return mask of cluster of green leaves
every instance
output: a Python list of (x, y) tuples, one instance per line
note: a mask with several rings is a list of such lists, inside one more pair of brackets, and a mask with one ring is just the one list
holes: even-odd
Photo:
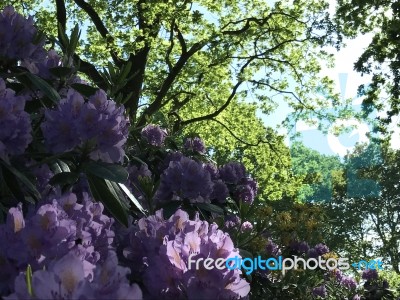
[[(35, 15), (39, 25), (47, 35), (62, 38), (65, 30), (79, 24), (82, 31), (80, 46), (73, 58), (79, 70), (90, 80), (126, 105), (134, 127), (141, 127), (161, 109), (165, 112), (171, 131), (176, 132), (188, 125), (201, 121), (224, 121), (228, 114), (217, 119), (231, 105), (233, 110), (254, 109), (244, 105), (243, 100), (256, 100), (255, 107), (268, 115), (278, 104), (274, 96), (278, 94), (294, 108), (296, 118), (307, 118), (311, 112), (323, 117), (323, 108), (338, 100), (332, 91), (332, 80), (318, 76), (323, 60), (329, 64), (331, 57), (319, 47), (335, 43), (334, 34), (335, 29), (327, 13), (328, 4), (322, 0), (304, 1), (275, 1), (271, 3), (259, 0), (245, 1), (224, 1), (216, 3), (208, 0), (192, 1), (151, 1), (147, 0), (117, 1), (57, 0), (43, 4), (36, 0), (30, 0), (15, 4), (19, 9)], [(264, 130), (259, 122), (250, 121), (248, 125), (257, 135)], [(245, 123), (248, 115), (238, 116), (231, 120), (235, 127)], [(321, 88), (333, 96), (326, 101), (317, 95), (316, 91)], [(265, 150), (251, 155), (259, 161), (264, 160)], [(112, 75), (126, 72), (125, 82)], [(239, 134), (242, 130), (231, 130), (242, 139), (248, 135)], [(230, 149), (238, 145), (237, 140), (231, 140)], [(225, 133), (225, 128), (219, 128), (218, 133)], [(105, 67), (103, 72), (98, 71), (99, 67)], [(60, 23), (58, 30), (53, 26)]]
[(291, 152), (292, 171), (302, 182), (302, 186), (297, 196), (299, 201), (318, 202), (330, 201), (334, 194), (334, 187), (338, 185), (343, 177), (343, 171), (344, 167), (341, 162), (338, 156), (321, 155), (318, 151), (308, 148), (298, 141), (291, 144), (290, 150)]
[(387, 112), (379, 118), (380, 122), (377, 129), (383, 132), (390, 134), (389, 125), (392, 122), (399, 123), (393, 118), (399, 115), (400, 104), (399, 100), (400, 92), (400, 74), (398, 70), (400, 65), (399, 46), (400, 37), (399, 33), (400, 17), (400, 5), (398, 1), (348, 0), (339, 0), (336, 13), (336, 21), (340, 33), (347, 37), (353, 38), (357, 36), (371, 33), (373, 35), (372, 40), (354, 65), (355, 70), (363, 74), (368, 74), (372, 75), (372, 80), (370, 84), (359, 86), (359, 93), (364, 96), (363, 105), (365, 113), (368, 114), (375, 110), (382, 111)]

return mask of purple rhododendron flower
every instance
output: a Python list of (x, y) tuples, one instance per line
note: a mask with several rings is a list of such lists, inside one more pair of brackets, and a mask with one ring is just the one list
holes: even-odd
[(254, 180), (250, 178), (242, 178), (239, 183), (239, 184), (236, 188), (235, 196), (236, 200), (246, 203), (251, 204), (253, 203), (258, 191), (257, 182)]
[(212, 180), (216, 180), (219, 179), (219, 174), (217, 166), (211, 163), (207, 163), (203, 165), (203, 168), (209, 172)]
[(234, 184), (238, 184), (241, 179), (245, 178), (245, 168), (243, 164), (236, 162), (230, 162), (219, 169), (220, 178), (227, 183)]
[(226, 202), (226, 198), (229, 196), (229, 192), (228, 188), (225, 183), (221, 180), (218, 180), (214, 182), (213, 186), (213, 190), (211, 195), (210, 197), (213, 201), (214, 199), (219, 203), (224, 203)]
[(318, 296), (322, 298), (326, 298), (327, 296), (327, 291), (325, 285), (321, 285), (321, 286), (314, 288), (312, 292), (314, 296)]
[(295, 253), (300, 254), (304, 254), (308, 252), (310, 248), (309, 247), (308, 243), (304, 241), (301, 242), (297, 241), (292, 241), (289, 246)]
[[(36, 209), (25, 218), (22, 214), (22, 205), (10, 209), (7, 218), (6, 224), (0, 224), (0, 240), (4, 242), (0, 244), (0, 260), (11, 261), (16, 271), (24, 271), (29, 263), (33, 270), (39, 270), (53, 261), (71, 252), (82, 261), (86, 277), (93, 277), (93, 270), (97, 263), (101, 263), (105, 260), (113, 242), (114, 234), (111, 228), (114, 220), (103, 214), (103, 204), (94, 202), (87, 196), (79, 202), (84, 203), (79, 205), (76, 195), (72, 193), (67, 193), (56, 199), (49, 198), (46, 202), (40, 203)], [(9, 288), (18, 272), (11, 272), (3, 284)]]
[(254, 190), (248, 185), (241, 185), (243, 186), (238, 186), (235, 194), (235, 198), (239, 201), (246, 203), (251, 204), (254, 202), (255, 196)]
[(25, 102), (25, 98), (21, 96), (16, 96), (14, 91), (7, 88), (4, 80), (0, 78), (0, 152), (0, 156), (15, 155), (23, 154), (25, 150), (32, 141), (31, 128), (31, 123), (29, 114), (24, 111)]
[(205, 153), (206, 149), (206, 148), (203, 141), (198, 137), (193, 137), (195, 138), (188, 138), (185, 140), (184, 147), (187, 151), (188, 150), (200, 153), (202, 154)]
[(44, 42), (43, 40), (36, 44), (33, 44), (37, 31), (34, 25), (32, 17), (26, 19), (21, 15), (15, 12), (14, 8), (11, 6), (7, 6), (0, 14), (0, 64), (4, 62), (6, 63), (15, 62), (25, 59), (30, 59), (42, 56), (44, 52), (43, 48)]
[(160, 185), (156, 193), (155, 200), (159, 202), (163, 202), (173, 200), (177, 200), (188, 199), (192, 202), (210, 202), (209, 198), (212, 192), (212, 184), (209, 172), (204, 169), (201, 164), (187, 157), (183, 157), (178, 161), (171, 161), (168, 168), (164, 172), (161, 177)]
[(318, 243), (320, 244), (317, 244), (314, 248), (318, 254), (319, 256), (320, 254), (320, 256), (329, 252), (330, 251), (328, 247), (324, 244), (322, 243)]
[(237, 227), (240, 223), (241, 221), (239, 217), (235, 215), (231, 214), (233, 215), (228, 215), (225, 217), (225, 221), (224, 226), (225, 228), (229, 229)]
[(246, 221), (242, 223), (241, 230), (243, 232), (248, 232), (252, 230), (253, 229), (253, 225), (250, 222)]
[(53, 75), (49, 69), (61, 66), (61, 57), (57, 54), (55, 50), (50, 50), (39, 59), (25, 59), (21, 65), (26, 68), (32, 73), (37, 75), (47, 80), (55, 80), (57, 77)]
[(210, 297), (214, 299), (238, 299), (245, 296), (249, 293), (250, 287), (248, 283), (240, 277), (241, 273), (240, 269), (230, 270), (225, 268), (221, 270), (217, 269), (207, 270), (200, 263), (197, 271), (194, 262), (189, 267), (189, 255), (194, 261), (200, 258), (221, 258), (225, 259), (236, 256), (240, 257), (232, 242), (231, 238), (225, 233), (218, 229), (217, 225), (202, 221), (196, 216), (194, 220), (190, 220), (186, 212), (179, 210), (167, 220), (163, 219), (161, 209), (153, 216), (139, 220), (137, 227), (133, 229), (130, 235), (130, 245), (124, 252), (126, 257), (132, 261), (132, 272), (136, 274), (137, 278), (142, 278), (148, 298), (176, 298), (181, 299), (182, 295), (186, 295), (187, 299), (197, 299)]
[(177, 162), (179, 161), (184, 157), (182, 153), (178, 151), (174, 151), (176, 152), (169, 152), (166, 156), (161, 164), (160, 163), (159, 170), (161, 173), (165, 171), (169, 166), (171, 162)]
[(354, 278), (346, 276), (343, 276), (340, 281), (340, 284), (349, 289), (355, 289), (357, 287), (357, 283)]
[(362, 279), (369, 281), (375, 280), (378, 279), (378, 274), (376, 270), (374, 269), (367, 269), (363, 271), (362, 275)]
[(72, 150), (78, 146), (89, 145), (90, 153), (90, 157), (95, 160), (101, 160), (107, 162), (122, 162), (125, 153), (123, 148), (128, 136), (128, 121), (124, 115), (124, 106), (117, 107), (115, 102), (107, 99), (107, 96), (104, 91), (100, 90), (90, 97), (87, 103), (79, 93), (70, 88), (65, 99), (61, 100), (59, 106), (54, 110), (45, 110), (45, 120), (41, 125), (47, 148), (54, 153), (60, 153)]
[(328, 247), (325, 244), (321, 243), (320, 243), (315, 246), (315, 247), (310, 249), (308, 252), (308, 257), (313, 258), (317, 258), (315, 257), (321, 256), (329, 252), (330, 251)]
[(270, 255), (276, 257), (280, 255), (281, 253), (281, 249), (280, 251), (279, 246), (270, 239), (269, 238), (265, 248), (267, 255)]
[(167, 135), (167, 132), (163, 129), (157, 125), (150, 124), (148, 125), (142, 129), (141, 134), (144, 139), (151, 145), (159, 147), (163, 144), (165, 139)]
[(26, 274), (22, 273), (15, 279), (15, 293), (4, 298), (8, 300), (15, 299), (101, 299), (142, 299), (142, 293), (140, 289), (136, 284), (130, 285), (126, 276), (129, 272), (128, 268), (123, 268), (117, 265), (116, 253), (109, 251), (106, 263), (96, 267), (93, 279), (89, 280), (85, 275), (85, 266), (81, 259), (77, 257), (73, 254), (69, 253), (47, 266), (46, 270), (38, 270), (32, 273), (32, 295), (29, 293), (26, 281)]

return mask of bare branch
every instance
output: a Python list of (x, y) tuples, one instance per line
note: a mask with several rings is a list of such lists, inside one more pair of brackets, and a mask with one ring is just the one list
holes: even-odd
[(74, 0), (75, 3), (87, 13), (96, 27), (96, 28), (103, 38), (106, 38), (109, 33), (98, 14), (97, 13), (90, 4), (87, 3), (83, 0)]

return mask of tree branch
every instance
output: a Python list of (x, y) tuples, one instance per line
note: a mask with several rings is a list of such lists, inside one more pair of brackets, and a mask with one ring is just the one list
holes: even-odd
[(187, 46), (183, 36), (179, 29), (177, 25), (175, 23), (174, 29), (177, 33), (177, 35), (181, 48), (182, 54), (188, 53), (187, 52)]
[[(237, 35), (241, 34), (245, 32), (250, 28), (251, 24), (251, 23), (255, 23), (260, 26), (262, 26), (268, 22), (274, 15), (281, 15), (291, 19), (295, 21), (296, 22), (303, 24), (307, 24), (306, 22), (302, 21), (291, 15), (282, 11), (278, 12), (274, 11), (276, 12), (271, 12), (269, 15), (264, 18), (249, 17), (249, 18), (229, 22), (221, 28), (221, 32), (222, 34), (233, 35)], [(230, 25), (236, 25), (245, 21), (245, 25), (240, 29), (236, 30), (223, 30), (226, 28)]]
[[(58, 27), (58, 39), (62, 44), (62, 36), (65, 35), (66, 23), (66, 11), (65, 4), (64, 0), (56, 0), (56, 14), (58, 23), (61, 25), (61, 28)], [(62, 45), (62, 47), (66, 48), (66, 45)], [(64, 32), (60, 31), (63, 30)]]
[(95, 66), (90, 63), (83, 60), (76, 54), (74, 54), (74, 59), (77, 63), (79, 66), (79, 71), (85, 74), (100, 88), (104, 90), (107, 90), (107, 85), (103, 78), (97, 70)]
[(171, 72), (172, 66), (172, 64), (170, 60), (170, 55), (173, 49), (174, 45), (174, 37), (173, 32), (175, 24), (175, 20), (173, 20), (171, 25), (170, 32), (169, 40), (170, 44), (166, 52), (166, 54), (165, 59), (168, 67), (168, 71)]
[(61, 25), (64, 30), (66, 29), (66, 11), (65, 4), (64, 0), (55, 0), (56, 4), (56, 8), (57, 20)]
[(212, 113), (198, 117), (193, 118), (188, 120), (183, 121), (182, 124), (183, 126), (186, 125), (196, 122), (207, 120), (217, 117), (222, 111), (226, 109), (236, 94), (237, 90), (239, 87), (243, 82), (244, 81), (238, 81), (233, 88), (231, 93), (226, 102), (218, 109)]
[(186, 53), (182, 54), (177, 62), (169, 73), (167, 77), (164, 81), (155, 99), (145, 110), (140, 117), (136, 125), (138, 127), (142, 126), (146, 123), (146, 118), (151, 115), (157, 111), (167, 103), (162, 103), (162, 101), (172, 86), (175, 80), (189, 59), (191, 57), (202, 48), (206, 45), (206, 42), (199, 43), (194, 44)]

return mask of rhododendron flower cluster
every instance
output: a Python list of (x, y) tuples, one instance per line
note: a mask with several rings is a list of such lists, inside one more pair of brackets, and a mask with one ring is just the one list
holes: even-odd
[(59, 153), (69, 151), (78, 146), (88, 149), (90, 157), (95, 160), (101, 160), (107, 162), (118, 162), (122, 161), (125, 153), (123, 148), (128, 136), (128, 121), (124, 115), (124, 106), (117, 107), (114, 101), (108, 99), (104, 91), (100, 90), (93, 95), (85, 102), (83, 97), (79, 93), (70, 88), (66, 98), (62, 99), (56, 110), (46, 110), (45, 115), (45, 120), (41, 125), (47, 148), (50, 152)]
[(8, 6), (0, 13), (0, 65), (5, 62), (6, 64), (19, 61), (19, 60), (37, 58), (35, 57), (43, 55), (43, 49), (44, 41), (35, 44), (34, 41), (37, 34), (37, 29), (34, 27), (33, 18), (31, 17), (27, 19), (15, 12), (14, 7)]
[(85, 268), (82, 260), (73, 254), (69, 253), (53, 263), (49, 265), (47, 269), (33, 272), (32, 279), (32, 291), (30, 292), (27, 285), (25, 273), (20, 273), (15, 282), (15, 293), (4, 298), (8, 300), (17, 299), (23, 300), (28, 299), (114, 299), (142, 299), (142, 293), (137, 284), (129, 285), (125, 275), (129, 274), (129, 269), (118, 266), (118, 261), (115, 252), (109, 251), (106, 261), (96, 267), (92, 278), (85, 277)]
[(348, 289), (354, 289), (357, 287), (357, 283), (355, 279), (349, 276), (345, 276), (340, 270), (335, 270), (335, 277), (338, 283)]
[(206, 148), (203, 141), (198, 137), (193, 137), (195, 138), (188, 138), (185, 140), (184, 147), (187, 151), (188, 150), (204, 154), (206, 150)]
[[(80, 264), (77, 268), (82, 268), (83, 276), (90, 281), (95, 277), (97, 265), (103, 264), (110, 259), (109, 254), (115, 233), (111, 228), (114, 220), (103, 214), (104, 205), (92, 201), (87, 195), (81, 200), (82, 204), (79, 204), (76, 195), (72, 193), (67, 193), (58, 198), (46, 200), (24, 218), (22, 211), (22, 205), (10, 209), (7, 218), (7, 223), (0, 225), (0, 258), (6, 262), (7, 277), (1, 279), (1, 291), (13, 290), (14, 280), (20, 271), (25, 271), (29, 264), (34, 271), (40, 270), (49, 266), (62, 257), (68, 254), (73, 255), (75, 260), (79, 260)], [(127, 280), (124, 276), (120, 276), (123, 283)], [(48, 274), (42, 276), (54, 276)]]
[(241, 163), (231, 162), (219, 168), (211, 163), (204, 163), (199, 161), (194, 157), (186, 157), (179, 151), (169, 153), (164, 160), (159, 188), (155, 195), (155, 199), (156, 203), (160, 204), (176, 200), (188, 200), (192, 203), (200, 202), (203, 203), (214, 203), (223, 204), (229, 196), (240, 202), (252, 204), (257, 194), (257, 182), (246, 176), (246, 172), (245, 168)]
[(151, 145), (159, 147), (163, 144), (165, 139), (167, 135), (167, 132), (163, 129), (156, 125), (150, 124), (148, 125), (142, 129), (141, 134), (144, 139)]
[(204, 169), (201, 163), (187, 157), (183, 157), (178, 161), (171, 161), (168, 167), (162, 175), (160, 186), (155, 197), (158, 201), (163, 202), (171, 200), (175, 200), (190, 199), (191, 202), (210, 202), (210, 195), (211, 195), (213, 186), (209, 172)]
[(249, 293), (250, 287), (248, 283), (240, 277), (241, 270), (216, 269), (208, 270), (202, 267), (196, 271), (195, 265), (189, 269), (188, 260), (189, 256), (194, 253), (193, 260), (201, 258), (225, 259), (236, 256), (240, 257), (238, 250), (234, 248), (231, 238), (225, 233), (218, 229), (217, 225), (200, 220), (197, 214), (192, 221), (186, 212), (179, 210), (167, 220), (164, 219), (162, 210), (158, 210), (155, 216), (140, 219), (130, 234), (130, 245), (124, 251), (126, 257), (131, 261), (132, 271), (138, 278), (142, 278), (146, 289), (145, 297), (162, 299), (238, 299), (245, 296)]
[(0, 156), (5, 157), (9, 155), (15, 155), (22, 154), (32, 140), (30, 115), (24, 111), (25, 103), (25, 98), (21, 96), (17, 96), (14, 91), (6, 87), (4, 80), (0, 78), (0, 152)]
[(26, 68), (32, 73), (39, 76), (44, 79), (49, 80), (55, 80), (56, 78), (50, 71), (50, 69), (61, 66), (61, 57), (57, 53), (57, 52), (53, 50), (49, 50), (48, 52), (43, 54), (43, 56), (36, 59), (25, 60), (20, 64)]

